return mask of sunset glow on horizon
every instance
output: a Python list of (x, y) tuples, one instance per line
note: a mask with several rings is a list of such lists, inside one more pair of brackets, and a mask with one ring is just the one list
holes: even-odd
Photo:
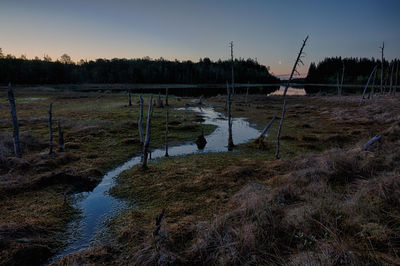
[(156, 59), (161, 57), (170, 60), (190, 60), (195, 61), (207, 57), (213, 60), (225, 60), (230, 58), (229, 42), (233, 40), (235, 58), (252, 58), (269, 67), (274, 75), (283, 75), (289, 73), (301, 42), (309, 34), (310, 39), (306, 49), (305, 65), (299, 69), (299, 73), (306, 73), (310, 62), (317, 62), (328, 56), (379, 58), (379, 47), (385, 40), (385, 57), (389, 60), (400, 55), (400, 20), (397, 13), (400, 8), (400, 1), (391, 0), (377, 1), (318, 1), (314, 0), (302, 1), (178, 1), (145, 0), (126, 1), (90, 0), (52, 1), (48, 0), (28, 1), (0, 0), (0, 21), (1, 47), (4, 54), (11, 54), (18, 57), (23, 54), (30, 58), (48, 56), (55, 60), (65, 53), (71, 56), (74, 61), (102, 58), (142, 58), (147, 56)]

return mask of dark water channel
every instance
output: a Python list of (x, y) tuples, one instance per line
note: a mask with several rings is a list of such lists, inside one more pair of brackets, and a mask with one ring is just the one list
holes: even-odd
[[(127, 203), (111, 196), (108, 192), (111, 187), (115, 185), (115, 180), (121, 173), (141, 163), (141, 155), (132, 158), (121, 165), (110, 171), (105, 174), (101, 182), (92, 192), (85, 192), (74, 195), (76, 203), (75, 207), (82, 211), (81, 218), (71, 223), (68, 227), (68, 238), (66, 246), (63, 250), (54, 256), (50, 261), (55, 261), (67, 255), (87, 248), (97, 240), (105, 227), (104, 222), (126, 208), (135, 208), (135, 206), (128, 206)], [(210, 134), (205, 136), (207, 143), (204, 149), (199, 150), (196, 144), (191, 142), (169, 148), (169, 156), (178, 156), (199, 153), (204, 153), (227, 152), (228, 123), (224, 115), (215, 111), (212, 107), (191, 107), (186, 109), (196, 112), (204, 118), (204, 124), (216, 125), (216, 129)], [(252, 127), (246, 119), (242, 118), (233, 118), (233, 139), (235, 144), (241, 144), (258, 137), (260, 131)], [(157, 149), (152, 151), (152, 160), (164, 157), (165, 149)]]

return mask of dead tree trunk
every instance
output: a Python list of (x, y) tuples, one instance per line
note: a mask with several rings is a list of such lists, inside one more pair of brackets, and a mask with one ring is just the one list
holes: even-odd
[(342, 96), (343, 92), (343, 84), (344, 80), (345, 66), (344, 61), (342, 61), (343, 65), (342, 70), (342, 75), (341, 80), (340, 91), (339, 96)]
[(380, 90), (381, 94), (383, 94), (383, 83), (384, 67), (384, 41), (382, 47), (380, 47), (381, 49), (381, 75)]
[(268, 124), (267, 124), (262, 132), (259, 137), (258, 137), (256, 142), (262, 142), (267, 132), (272, 125), (276, 118), (276, 115), (274, 114), (273, 118), (270, 120)]
[(131, 92), (130, 88), (128, 91), (128, 96), (129, 106), (132, 106)]
[(231, 63), (232, 85), (232, 94), (234, 97), (235, 93), (234, 77), (234, 66), (233, 51), (233, 41), (230, 42), (231, 56)]
[(366, 85), (362, 94), (361, 100), (360, 101), (360, 105), (362, 104), (365, 96), (366, 90), (367, 90), (371, 79), (373, 74), (376, 72), (377, 66), (377, 64), (373, 69), (369, 77)]
[[(247, 104), (248, 103), (248, 91), (249, 91), (249, 85), (247, 86), (247, 89), (246, 89), (246, 97), (245, 97), (245, 103)], [(248, 83), (249, 84), (249, 83)]]
[(399, 61), (397, 60), (395, 76), (395, 84), (393, 92), (394, 97), (396, 94), (398, 84), (399, 66)]
[(168, 99), (168, 86), (166, 89), (165, 103), (165, 106), (169, 106)]
[(299, 63), (304, 64), (301, 59), (303, 56), (303, 50), (309, 37), (307, 36), (303, 42), (299, 53), (295, 62), (289, 79), (286, 85), (283, 95), (283, 102), (281, 118), (280, 123), (278, 130), (276, 144), (276, 148), (275, 157), (279, 159), (280, 145), (280, 136), (283, 124), (285, 114), (286, 110), (286, 96), (289, 86), (294, 74), (294, 73), (298, 71), (296, 70)]
[(377, 67), (374, 73), (373, 81), (369, 96), (368, 95), (368, 99), (373, 98), (375, 91), (375, 86), (376, 76), (378, 71)]
[(157, 107), (163, 108), (163, 101), (162, 101), (160, 92), (159, 91), (157, 102)]
[(389, 94), (392, 95), (393, 93), (393, 78), (394, 66), (394, 62), (392, 62), (391, 65), (392, 65), (391, 70), (390, 81), (389, 90)]
[(49, 126), (49, 154), (52, 154), (53, 152), (53, 138), (52, 121), (52, 103), (50, 103), (48, 114), (49, 114), (48, 124)]
[(339, 72), (337, 72), (337, 95), (340, 96), (341, 96), (340, 90), (339, 79)]
[(377, 141), (381, 141), (381, 137), (380, 135), (376, 135), (376, 136), (370, 139), (364, 146), (364, 150), (368, 150), (369, 147)]
[(150, 140), (151, 130), (151, 126), (152, 108), (152, 103), (151, 105), (152, 99), (152, 95), (150, 98), (149, 104), (147, 121), (146, 128), (146, 136), (145, 141), (143, 147), (143, 159), (142, 168), (146, 169), (147, 168), (148, 156)]
[(59, 151), (61, 152), (65, 150), (64, 137), (63, 132), (62, 130), (60, 121), (58, 121), (58, 135)]
[(166, 126), (165, 141), (165, 157), (169, 157), (168, 150), (168, 108), (166, 111)]
[(21, 158), (22, 156), (19, 135), (19, 127), (16, 109), (14, 94), (13, 88), (12, 87), (10, 82), (8, 85), (8, 99), (10, 104), (10, 108), (11, 116), (13, 127), (13, 138), (14, 150), (16, 157)]
[(232, 132), (232, 125), (231, 106), (231, 89), (227, 81), (227, 104), (228, 122), (228, 149), (229, 151), (233, 150), (234, 145), (233, 141)]
[[(143, 100), (142, 95), (139, 95), (139, 96), (140, 105), (139, 103), (140, 108), (140, 113), (139, 118), (138, 125), (140, 140), (141, 143), (144, 143), (143, 132), (142, 126), (143, 118)], [(150, 103), (151, 105), (151, 100)]]

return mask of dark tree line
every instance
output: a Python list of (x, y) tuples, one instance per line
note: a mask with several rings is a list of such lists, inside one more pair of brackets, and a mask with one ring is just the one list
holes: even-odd
[[(309, 69), (308, 74), (305, 80), (306, 83), (312, 83), (316, 84), (320, 83), (329, 84), (336, 84), (338, 77), (342, 74), (343, 62), (345, 66), (344, 81), (345, 84), (364, 84), (366, 83), (371, 72), (376, 64), (380, 70), (381, 66), (381, 60), (364, 58), (350, 58), (332, 57), (330, 58), (326, 58), (317, 64), (311, 62)], [(391, 67), (394, 62), (396, 67), (397, 59), (391, 62), (384, 60), (384, 72), (383, 79), (385, 80), (390, 79), (391, 71)], [(381, 72), (377, 71), (377, 80), (380, 79)]]
[[(214, 62), (207, 58), (202, 59), (198, 62), (186, 61), (169, 61), (162, 59), (153, 60), (148, 58), (138, 59), (98, 59), (94, 61), (82, 61), (75, 63), (69, 60), (67, 55), (63, 55), (60, 61), (41, 60), (37, 59), (29, 60), (25, 58), (18, 58), (4, 55), (0, 57), (0, 83), (37, 84), (56, 84), (79, 83), (165, 83), (188, 84), (211, 83), (223, 83), (231, 78), (231, 62), (218, 60)], [(235, 75), (235, 81), (239, 83), (276, 83), (280, 80), (271, 75), (268, 68), (251, 59), (236, 59), (234, 63)]]

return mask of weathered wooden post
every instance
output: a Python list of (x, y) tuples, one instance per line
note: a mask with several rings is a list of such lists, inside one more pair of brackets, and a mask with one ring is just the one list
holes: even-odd
[(286, 96), (289, 86), (294, 74), (294, 73), (298, 71), (296, 69), (299, 63), (303, 63), (301, 59), (303, 55), (303, 50), (309, 37), (307, 36), (305, 40), (304, 40), (294, 65), (289, 79), (286, 85), (283, 95), (283, 100), (282, 113), (280, 123), (278, 130), (276, 144), (276, 149), (275, 158), (279, 158), (280, 146), (280, 136), (282, 128), (286, 110)]
[(11, 116), (13, 127), (13, 138), (14, 150), (16, 157), (21, 158), (22, 154), (20, 145), (19, 132), (19, 127), (17, 115), (16, 108), (14, 93), (14, 92), (10, 82), (8, 85), (8, 99), (10, 104), (10, 108)]
[(165, 141), (165, 157), (169, 157), (168, 150), (168, 108), (166, 111), (166, 126)]
[[(142, 126), (143, 118), (143, 100), (142, 95), (139, 95), (139, 96), (140, 105), (139, 103), (140, 108), (140, 113), (139, 118), (138, 125), (140, 140), (141, 143), (144, 143), (143, 132)], [(151, 105), (151, 100), (150, 103)]]
[(377, 66), (377, 64), (373, 69), (369, 77), (366, 85), (362, 94), (361, 100), (360, 101), (360, 105), (362, 104), (365, 96), (366, 90), (367, 90), (371, 79), (373, 74), (376, 72)]
[(48, 114), (49, 114), (48, 122), (49, 128), (49, 154), (52, 154), (53, 152), (53, 138), (52, 121), (52, 103), (50, 103)]
[(65, 150), (64, 137), (63, 132), (62, 130), (60, 121), (58, 119), (58, 133), (59, 151), (61, 152)]
[(228, 149), (229, 151), (233, 150), (234, 145), (233, 141), (232, 132), (232, 124), (231, 105), (231, 90), (229, 85), (227, 81), (227, 103), (228, 121)]
[(383, 94), (383, 83), (384, 67), (384, 41), (382, 47), (380, 47), (381, 51), (381, 75), (380, 90), (381, 94)]
[(151, 126), (152, 108), (152, 98), (153, 96), (151, 94), (150, 98), (148, 110), (148, 114), (146, 128), (146, 136), (145, 141), (143, 147), (143, 159), (142, 168), (146, 169), (147, 168), (148, 156), (150, 139), (151, 131)]
[(166, 91), (165, 102), (165, 106), (169, 106), (168, 99), (168, 87), (166, 87)]
[(132, 106), (131, 94), (131, 90), (129, 88), (128, 93), (129, 106)]

